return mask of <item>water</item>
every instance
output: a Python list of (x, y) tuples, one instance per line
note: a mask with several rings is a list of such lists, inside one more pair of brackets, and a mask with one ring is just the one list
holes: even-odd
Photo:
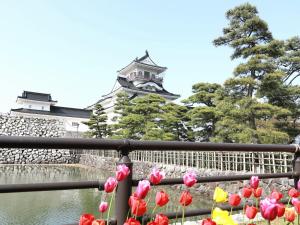
[[(18, 193), (0, 194), (0, 225), (56, 225), (73, 223), (78, 221), (80, 215), (84, 213), (92, 213), (98, 217), (100, 216), (97, 210), (101, 199), (109, 198), (106, 194), (95, 189), (86, 189), (84, 190), (75, 190), (36, 192)], [(76, 166), (52, 165), (2, 165), (0, 168), (0, 184), (7, 184), (49, 182), (76, 181), (99, 180), (104, 180), (112, 174), (109, 172), (93, 168)], [(161, 210), (163, 211), (179, 211), (178, 200), (180, 192), (172, 189), (166, 186), (162, 186), (158, 189), (163, 189), (169, 194), (171, 199), (169, 204)], [(201, 196), (195, 195), (191, 208), (202, 208), (211, 204), (206, 200)], [(150, 210), (154, 209), (152, 204), (149, 205)], [(155, 201), (150, 199), (150, 203)], [(152, 199), (155, 197), (153, 193)]]

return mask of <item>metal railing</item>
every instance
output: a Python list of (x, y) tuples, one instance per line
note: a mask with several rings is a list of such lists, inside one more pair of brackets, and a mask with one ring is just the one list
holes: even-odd
[[(131, 172), (127, 178), (119, 183), (116, 192), (116, 199), (115, 218), (110, 221), (111, 224), (123, 225), (129, 210), (128, 200), (132, 192), (132, 187), (137, 186), (138, 180), (132, 179), (132, 170), (133, 164), (129, 157), (129, 153), (133, 151), (153, 151), (157, 150), (164, 151), (199, 151), (206, 152), (210, 151), (219, 152), (272, 152), (277, 153), (281, 152), (294, 153), (293, 172), (282, 173), (254, 174), (226, 176), (197, 177), (197, 183), (204, 183), (226, 181), (248, 180), (251, 176), (256, 175), (261, 179), (278, 178), (285, 178), (294, 179), (295, 187), (299, 179), (300, 171), (300, 159), (299, 146), (295, 145), (238, 144), (201, 143), (176, 142), (162, 141), (146, 141), (124, 140), (90, 139), (53, 138), (18, 137), (0, 136), (0, 148), (29, 148), (52, 149), (89, 149), (94, 150), (98, 149), (105, 150), (114, 150), (118, 151), (120, 155), (120, 161), (116, 164), (125, 164), (130, 168)], [(0, 185), (0, 193), (23, 192), (46, 191), (63, 190), (80, 189), (97, 188), (104, 191), (104, 182), (100, 181), (85, 181), (83, 182), (67, 182), (45, 183), (23, 184), (10, 184)], [(203, 215), (211, 213), (211, 209), (195, 209), (185, 211), (185, 217), (190, 217)], [(159, 185), (166, 185), (183, 184), (183, 178), (176, 178), (172, 179), (164, 179)], [(167, 212), (165, 214), (171, 219), (182, 217), (182, 212)], [(149, 214), (142, 217), (143, 222), (148, 222), (152, 215)], [(237, 207), (233, 210), (240, 210), (242, 207)]]

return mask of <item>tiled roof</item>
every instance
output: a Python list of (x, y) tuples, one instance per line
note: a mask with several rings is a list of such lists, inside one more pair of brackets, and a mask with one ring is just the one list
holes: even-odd
[(53, 101), (51, 96), (50, 94), (34, 92), (27, 91), (23, 91), (22, 96), (18, 96), (18, 98), (33, 100), (38, 101), (51, 102), (55, 102), (57, 101)]
[(11, 111), (24, 113), (33, 114), (49, 115), (56, 116), (68, 117), (85, 118), (89, 118), (92, 112), (92, 110), (81, 109), (77, 108), (72, 108), (56, 106), (50, 106), (50, 111), (37, 110), (20, 108), (16, 109), (11, 109)]

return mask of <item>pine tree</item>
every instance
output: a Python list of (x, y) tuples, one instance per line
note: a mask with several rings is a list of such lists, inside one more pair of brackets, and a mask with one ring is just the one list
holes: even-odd
[(96, 104), (93, 110), (93, 112), (91, 116), (90, 117), (89, 121), (83, 123), (85, 124), (89, 127), (89, 131), (87, 133), (88, 136), (98, 138), (104, 138), (108, 136), (110, 132), (107, 123), (107, 116), (101, 104)]

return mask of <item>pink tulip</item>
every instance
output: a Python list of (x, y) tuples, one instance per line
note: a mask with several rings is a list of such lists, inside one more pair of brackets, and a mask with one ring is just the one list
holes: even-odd
[(117, 166), (116, 177), (117, 180), (120, 181), (124, 180), (130, 173), (130, 170), (126, 165), (122, 164), (123, 165), (119, 165)]
[(106, 182), (105, 181), (104, 188), (105, 192), (109, 193), (113, 191), (117, 185), (118, 181), (113, 177), (109, 177)]
[(278, 213), (278, 208), (276, 199), (268, 198), (266, 198), (260, 202), (260, 208), (262, 217), (266, 219), (267, 220), (271, 221), (275, 219)]
[(150, 176), (150, 182), (155, 185), (160, 183), (163, 178), (164, 180), (165, 174), (165, 173), (160, 171), (156, 168), (153, 168), (151, 173)]
[(106, 211), (108, 207), (108, 203), (106, 202), (101, 202), (99, 206), (99, 212), (103, 213), (106, 212)]
[(150, 189), (150, 182), (147, 180), (141, 180), (143, 181), (139, 181), (137, 188), (135, 192), (136, 196), (141, 199), (144, 199), (149, 191)]
[(190, 172), (185, 173), (183, 177), (184, 184), (188, 187), (192, 187), (197, 181), (196, 177), (197, 177), (196, 173), (192, 171), (188, 171)]
[(252, 176), (250, 179), (250, 186), (254, 189), (258, 188), (259, 183), (259, 179), (258, 176)]

